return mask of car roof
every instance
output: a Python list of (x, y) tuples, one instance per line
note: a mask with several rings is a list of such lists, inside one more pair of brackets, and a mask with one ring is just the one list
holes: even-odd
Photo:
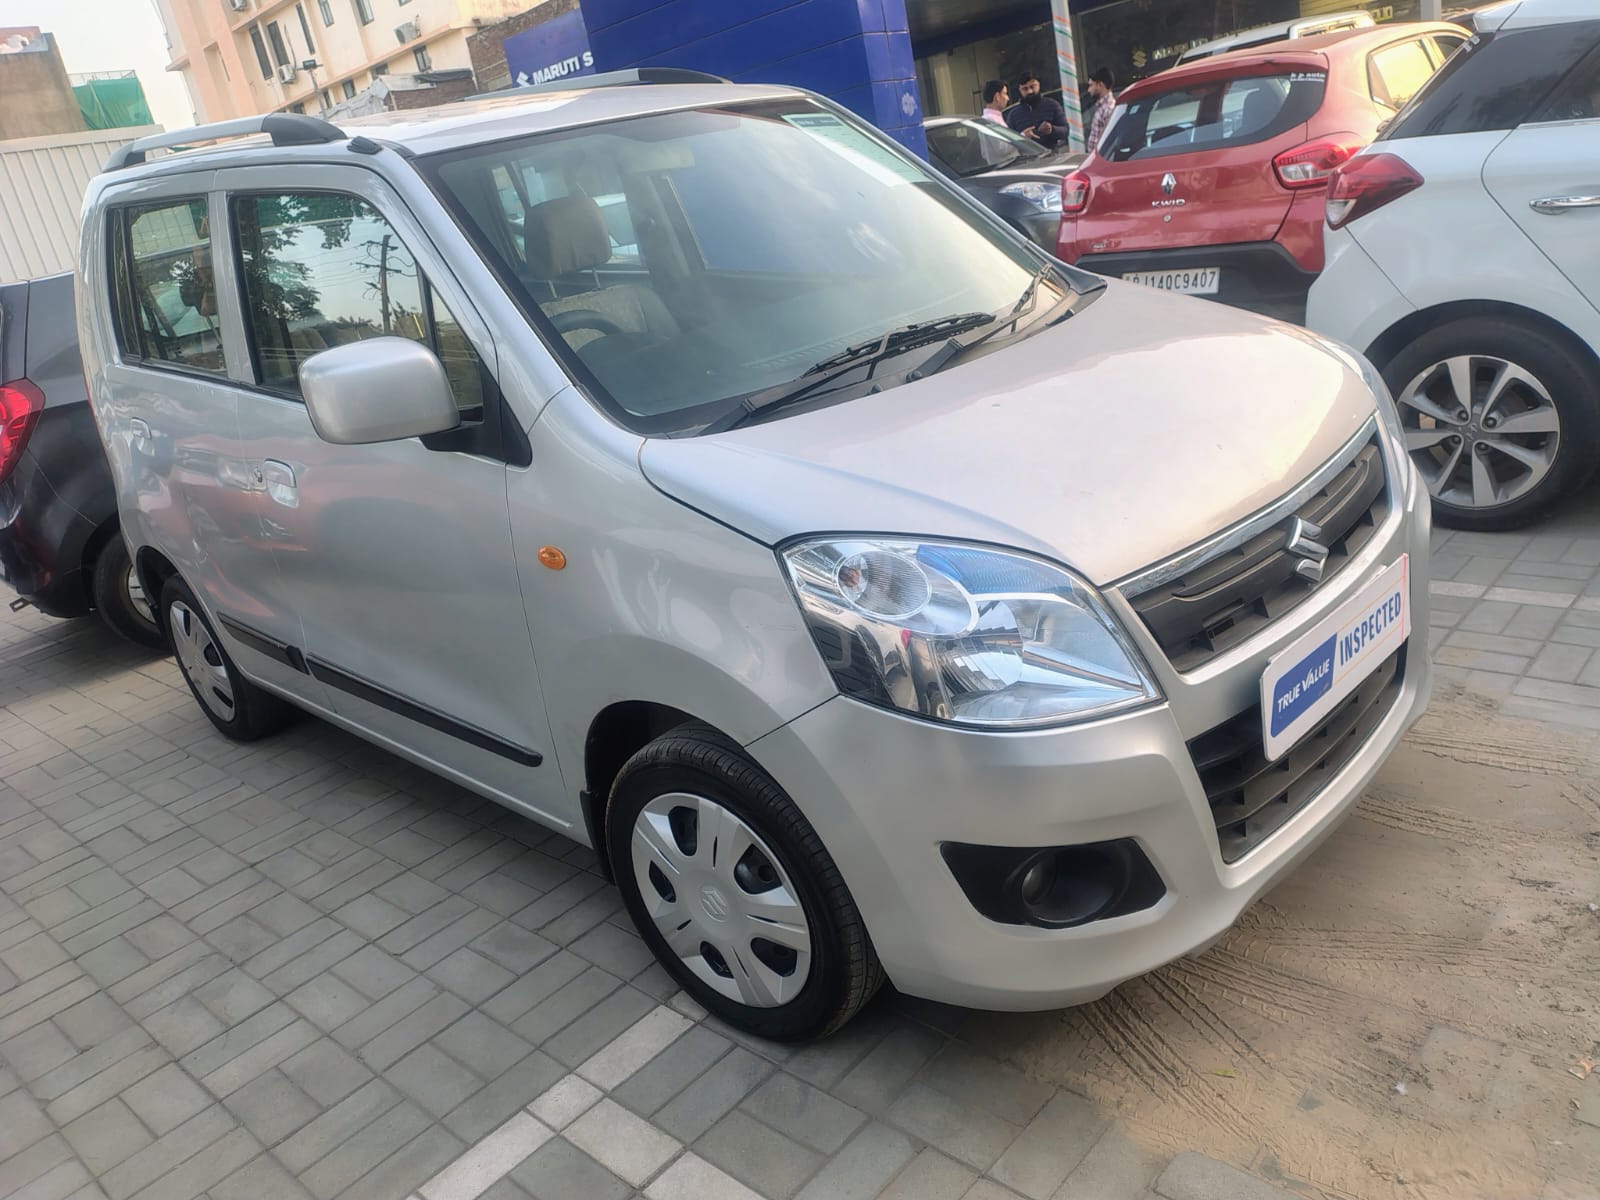
[(1594, 0), (1508, 0), (1508, 2), (1472, 12), (1475, 28), (1481, 32), (1516, 29), (1600, 18), (1600, 10)]
[[(587, 126), (657, 113), (809, 95), (801, 89), (777, 85), (693, 84), (672, 83), (575, 88), (568, 90), (524, 89), (425, 108), (340, 119), (336, 127), (353, 138), (361, 135), (420, 155), (535, 134)], [(211, 170), (266, 161), (256, 156), (272, 143), (265, 135), (250, 135), (158, 157), (99, 177), (103, 182), (117, 182), (176, 171)], [(274, 162), (283, 156), (313, 158), (323, 161), (349, 143), (339, 142), (274, 148)]]
[(1463, 28), (1448, 22), (1399, 22), (1279, 41), (1207, 57), (1173, 67), (1132, 84), (1119, 95), (1119, 100), (1172, 90), (1187, 80), (1226, 76), (1234, 68), (1244, 69), (1265, 64), (1326, 68), (1331, 60), (1360, 54), (1373, 47), (1427, 33), (1448, 33), (1458, 37), (1468, 36)]

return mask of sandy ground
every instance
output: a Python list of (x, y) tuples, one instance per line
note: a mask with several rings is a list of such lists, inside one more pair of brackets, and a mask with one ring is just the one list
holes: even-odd
[(1600, 1043), (1600, 917), (1588, 905), (1600, 902), (1600, 771), (1596, 734), (1506, 719), (1482, 698), (1445, 687), (1359, 808), (1331, 840), (1208, 953), (1124, 986), (1100, 1003), (1061, 1013), (963, 1020), (960, 1033), (1034, 1076), (1087, 1094), (1151, 1150), (1199, 1149), (1313, 1196), (1386, 1200), (1595, 1200), (1600, 1197), (1600, 1130), (1573, 1118), (1574, 1100), (1600, 1094), (1600, 1071), (1583, 1083), (1567, 1071)]

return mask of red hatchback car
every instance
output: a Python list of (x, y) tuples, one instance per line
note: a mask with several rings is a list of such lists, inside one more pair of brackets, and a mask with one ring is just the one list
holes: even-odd
[(1322, 267), (1325, 184), (1335, 168), (1364, 146), (1469, 35), (1461, 27), (1443, 23), (1409, 23), (1321, 35), (1208, 58), (1140, 81), (1124, 90), (1100, 147), (1082, 167), (1064, 180), (1058, 256), (1090, 270), (1175, 291), (1203, 295), (1284, 320), (1303, 321), (1308, 288)]

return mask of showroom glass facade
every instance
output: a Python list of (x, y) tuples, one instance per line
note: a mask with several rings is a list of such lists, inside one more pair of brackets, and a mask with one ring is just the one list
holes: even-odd
[[(1422, 19), (1426, 0), (1073, 0), (1071, 7), (1076, 56), (1083, 84), (1098, 67), (1110, 67), (1120, 87), (1171, 65), (1188, 46), (1260, 25), (1362, 8), (1381, 21)], [(982, 85), (997, 77), (1011, 84), (1030, 71), (1040, 76), (1047, 93), (1059, 87), (1049, 0), (905, 0), (923, 110), (929, 115), (980, 112)]]

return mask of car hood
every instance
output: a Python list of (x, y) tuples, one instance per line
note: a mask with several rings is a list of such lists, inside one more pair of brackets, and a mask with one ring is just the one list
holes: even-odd
[(1080, 153), (1068, 155), (1043, 157), (1017, 163), (1001, 169), (991, 170), (963, 177), (961, 182), (982, 186), (999, 187), (1012, 182), (1031, 180), (1046, 180), (1055, 181), (1081, 166), (1088, 157)]
[(1356, 371), (1315, 335), (1216, 305), (1111, 282), (1105, 294), (1053, 329), (914, 383), (716, 436), (645, 441), (640, 468), (660, 491), (769, 545), (815, 532), (872, 532), (944, 537), (1002, 544), (1052, 557), (1102, 585), (1160, 561), (1253, 513), (1286, 493), (1336, 453), (1374, 413), (1374, 395)]

